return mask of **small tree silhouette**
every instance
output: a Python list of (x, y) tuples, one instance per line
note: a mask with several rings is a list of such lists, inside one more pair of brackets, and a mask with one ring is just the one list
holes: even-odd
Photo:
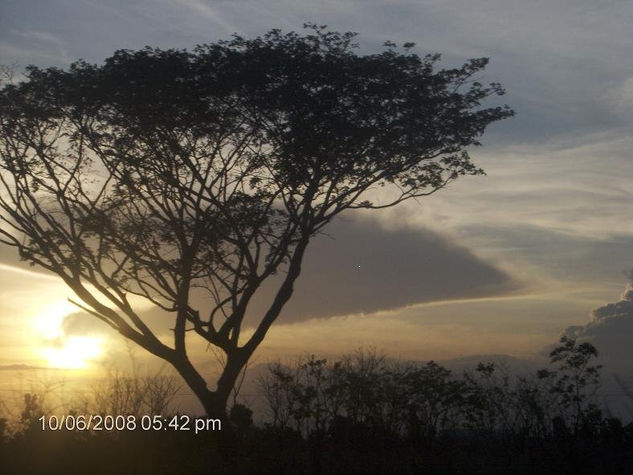
[(601, 419), (601, 412), (597, 405), (591, 402), (591, 397), (595, 394), (599, 381), (599, 370), (603, 367), (599, 365), (590, 365), (591, 360), (598, 356), (598, 351), (591, 343), (585, 342), (578, 344), (576, 340), (563, 335), (560, 340), (561, 345), (550, 352), (550, 363), (558, 366), (555, 370), (541, 369), (537, 374), (540, 379), (548, 383), (550, 393), (555, 396), (562, 421), (570, 423), (575, 435), (582, 429), (589, 429)]

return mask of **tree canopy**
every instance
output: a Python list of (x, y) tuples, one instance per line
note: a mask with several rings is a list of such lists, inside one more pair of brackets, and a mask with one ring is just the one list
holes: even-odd
[[(0, 242), (16, 248), (21, 258), (60, 276), (76, 295), (76, 304), (126, 337), (174, 366), (198, 397), (208, 413), (224, 416), (227, 399), (238, 375), (291, 296), (309, 240), (345, 209), (386, 207), (433, 193), (460, 176), (484, 173), (469, 158), (465, 148), (475, 145), (489, 124), (514, 114), (507, 106), (482, 108), (483, 99), (504, 93), (499, 84), (482, 85), (475, 77), (487, 65), (487, 58), (472, 59), (459, 68), (435, 70), (440, 55), (418, 56), (407, 43), (402, 50), (388, 43), (381, 53), (357, 55), (353, 33), (339, 33), (309, 24), (311, 31), (304, 35), (273, 30), (252, 40), (236, 36), (231, 40), (199, 46), (192, 51), (149, 48), (117, 51), (100, 66), (78, 61), (66, 69), (28, 67), (25, 81), (5, 85), (0, 92)], [(210, 389), (187, 355), (187, 344), (195, 335), (226, 353), (226, 364), (215, 389)], [(275, 295), (256, 327), (245, 337), (242, 331), (246, 309), (263, 282), (280, 271), (284, 273)], [(128, 296), (138, 295), (173, 315), (173, 340), (168, 343), (153, 333)], [(205, 291), (208, 305), (194, 309), (191, 294)], [(371, 196), (376, 186), (391, 190), (379, 200)]]

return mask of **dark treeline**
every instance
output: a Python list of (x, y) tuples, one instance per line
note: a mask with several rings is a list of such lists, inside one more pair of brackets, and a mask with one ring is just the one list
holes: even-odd
[(512, 376), (492, 363), (480, 363), (475, 370), (456, 376), (437, 363), (393, 363), (373, 352), (361, 351), (330, 364), (325, 359), (307, 358), (292, 367), (274, 363), (260, 382), (271, 420), (268, 427), (278, 438), (280, 451), (295, 444), (303, 445), (312, 458), (312, 468), (329, 473), (361, 472), (444, 473), (632, 473), (633, 465), (633, 424), (624, 425), (620, 419), (605, 416), (593, 400), (599, 381), (600, 366), (592, 363), (598, 352), (592, 345), (563, 337), (559, 345), (550, 355), (550, 367), (526, 376)]
[[(93, 472), (98, 473), (248, 473), (424, 473), (610, 474), (633, 473), (633, 424), (605, 415), (594, 399), (602, 367), (594, 363), (598, 351), (591, 345), (563, 337), (559, 346), (550, 353), (550, 366), (531, 375), (513, 375), (492, 363), (480, 363), (474, 370), (458, 375), (432, 361), (425, 364), (393, 362), (373, 351), (360, 351), (332, 362), (312, 356), (304, 358), (293, 365), (271, 364), (259, 379), (260, 395), (266, 404), (267, 420), (262, 426), (254, 426), (251, 408), (236, 403), (229, 414), (237, 435), (228, 448), (217, 432), (145, 431), (82, 432), (78, 431), (42, 431), (38, 419), (46, 411), (34, 395), (25, 396), (20, 429), (11, 434), (2, 432), (2, 459), (9, 473)], [(152, 381), (148, 378), (141, 387), (118, 379), (109, 390), (119, 401), (136, 401), (136, 413), (141, 400), (151, 394), (154, 407), (166, 408), (167, 398), (173, 397), (172, 384), (163, 379)]]

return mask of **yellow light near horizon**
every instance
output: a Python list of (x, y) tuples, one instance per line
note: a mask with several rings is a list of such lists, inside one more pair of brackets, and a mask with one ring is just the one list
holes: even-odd
[(34, 321), (35, 330), (43, 341), (44, 346), (39, 352), (49, 366), (57, 368), (74, 369), (82, 369), (87, 367), (89, 361), (98, 357), (102, 352), (102, 338), (90, 336), (67, 336), (64, 331), (63, 323), (65, 318), (77, 311), (77, 307), (67, 301), (58, 301), (47, 306)]
[(72, 336), (64, 339), (64, 344), (60, 347), (47, 347), (42, 350), (42, 354), (46, 359), (49, 365), (56, 368), (75, 369), (85, 369), (88, 365), (88, 361), (97, 358), (102, 352), (101, 347), (102, 339), (95, 337), (88, 337)]

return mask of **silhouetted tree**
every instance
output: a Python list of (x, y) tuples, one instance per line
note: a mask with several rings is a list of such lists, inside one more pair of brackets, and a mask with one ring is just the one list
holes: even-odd
[(409, 402), (406, 412), (410, 434), (414, 436), (418, 434), (428, 439), (432, 439), (441, 431), (447, 427), (454, 426), (456, 422), (457, 413), (464, 404), (466, 394), (466, 385), (461, 381), (452, 378), (451, 371), (439, 365), (432, 360), (423, 366), (418, 366), (407, 372), (404, 379), (407, 390)]
[[(239, 374), (290, 298), (310, 239), (345, 209), (379, 209), (436, 192), (460, 176), (482, 174), (466, 153), (490, 123), (513, 115), (508, 107), (481, 108), (482, 99), (504, 93), (499, 84), (482, 85), (473, 78), (487, 65), (487, 58), (473, 59), (458, 68), (433, 71), (439, 55), (417, 56), (407, 43), (402, 53), (390, 44), (379, 54), (359, 55), (354, 52), (353, 33), (336, 33), (313, 25), (311, 35), (273, 31), (252, 40), (241, 37), (197, 47), (192, 51), (147, 49), (117, 51), (100, 66), (78, 61), (67, 70), (28, 67), (24, 82), (6, 85), (0, 92), (0, 242), (16, 248), (21, 258), (61, 277), (77, 296), (77, 305), (151, 353), (169, 362), (192, 389), (209, 415), (225, 418), (227, 400)], [(195, 335), (226, 354), (225, 366), (213, 390), (188, 357), (187, 344)], [(159, 338), (135, 307), (129, 295), (140, 296), (173, 316), (173, 341), (169, 344)], [(247, 308), (264, 281), (283, 270), (284, 274), (272, 300), (252, 332), (242, 333)], [(372, 199), (369, 190), (384, 186), (390, 191), (380, 200)], [(196, 292), (206, 296), (207, 305), (197, 308), (191, 298)]]
[(559, 416), (561, 423), (570, 423), (574, 434), (578, 433), (579, 429), (587, 429), (601, 422), (601, 412), (595, 403), (591, 402), (591, 397), (595, 394), (599, 381), (599, 372), (602, 366), (590, 364), (592, 359), (598, 356), (598, 350), (589, 342), (578, 343), (575, 339), (563, 335), (560, 340), (560, 345), (550, 352), (550, 363), (558, 367), (554, 370), (543, 369), (538, 372), (538, 377), (549, 383), (549, 392), (555, 396), (555, 401), (560, 412)]

